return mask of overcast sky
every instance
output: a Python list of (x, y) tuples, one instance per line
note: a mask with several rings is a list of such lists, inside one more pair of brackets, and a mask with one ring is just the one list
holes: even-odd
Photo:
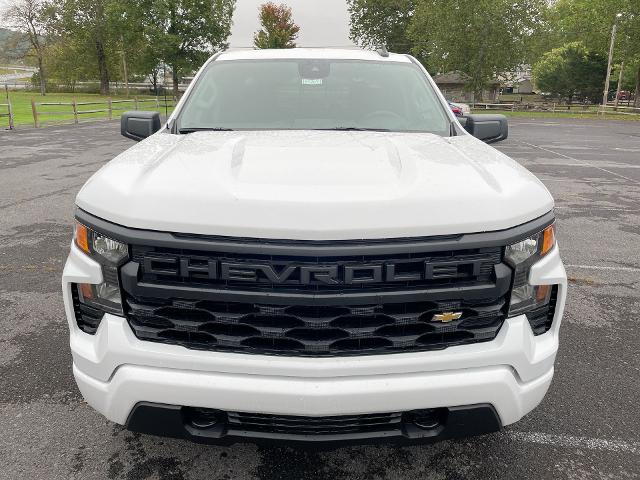
[[(346, 0), (284, 0), (284, 2), (292, 8), (294, 20), (301, 28), (297, 44), (301, 46), (347, 46), (352, 44), (349, 38), (348, 16)], [(253, 35), (259, 28), (258, 14), (260, 5), (268, 0), (237, 0), (231, 39), (230, 40), (230, 47), (247, 47), (253, 45)], [(278, 0), (274, 0), (276, 4), (281, 2)]]
[[(346, 0), (282, 0), (292, 8), (294, 20), (301, 28), (300, 34), (297, 42), (299, 46), (348, 46), (352, 44), (349, 38), (348, 16)], [(248, 47), (253, 45), (253, 36), (259, 27), (258, 13), (260, 5), (268, 0), (237, 0), (232, 35), (230, 42), (232, 47)], [(6, 5), (10, 0), (0, 0), (0, 8)], [(281, 3), (281, 0), (273, 0), (277, 3)]]

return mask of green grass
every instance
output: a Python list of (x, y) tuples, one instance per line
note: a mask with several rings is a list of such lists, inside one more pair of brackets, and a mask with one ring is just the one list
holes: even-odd
[(560, 112), (553, 112), (549, 111), (545, 112), (527, 111), (510, 111), (475, 109), (473, 113), (481, 114), (486, 113), (496, 113), (503, 114), (509, 117), (530, 118), (543, 118), (558, 119), (562, 118), (583, 119), (615, 120), (640, 121), (640, 115), (626, 115), (607, 113), (605, 116), (594, 113)]
[[(95, 94), (52, 93), (42, 97), (37, 92), (17, 91), (10, 91), (9, 96), (14, 112), (14, 122), (16, 126), (34, 124), (31, 105), (31, 98), (38, 104), (48, 102), (70, 102), (75, 98), (77, 102), (103, 102), (96, 105), (78, 105), (79, 112), (90, 110), (100, 110), (107, 109), (107, 97)], [(603, 117), (595, 113), (559, 112), (510, 111), (486, 110), (481, 108), (474, 110), (474, 113), (501, 113), (510, 117), (531, 118), (548, 118), (605, 119), (635, 121), (640, 121), (640, 115), (623, 115), (610, 113)], [(38, 105), (39, 118), (41, 126), (63, 123), (73, 123), (74, 119), (71, 105), (48, 106)], [(108, 112), (97, 112), (77, 115), (80, 122), (108, 118)], [(132, 102), (123, 104), (113, 104), (113, 118), (118, 118), (122, 111), (135, 109), (135, 104)], [(153, 110), (157, 107), (154, 102), (142, 102), (138, 105), (140, 110)], [(8, 123), (8, 117), (0, 117), (0, 128), (4, 128)], [(138, 100), (152, 100), (156, 97), (139, 95)], [(0, 90), (0, 104), (6, 103), (4, 92)], [(126, 100), (126, 97), (113, 95), (112, 100)], [(163, 99), (160, 98), (160, 112), (164, 113)], [(6, 113), (6, 107), (0, 106), (0, 113)], [(61, 114), (52, 114), (52, 112), (64, 112)], [(133, 100), (133, 96), (129, 96), (129, 100)], [(173, 111), (170, 106), (169, 112)], [(171, 99), (168, 104), (172, 104)]]
[[(16, 91), (9, 91), (9, 99), (13, 107), (15, 125), (34, 125), (31, 102), (31, 98), (36, 102), (41, 126), (52, 124), (69, 123), (74, 123), (73, 109), (71, 105), (63, 105), (47, 106), (38, 104), (45, 103), (71, 103), (75, 97), (76, 102), (101, 102), (94, 105), (78, 105), (78, 112), (93, 110), (107, 110), (107, 97), (95, 94), (50, 93), (43, 97), (36, 92)], [(113, 103), (113, 118), (118, 118), (123, 111), (135, 109), (135, 104), (131, 102), (121, 104)], [(108, 112), (78, 114), (79, 122), (108, 118)], [(156, 110), (155, 102), (139, 102), (138, 110)], [(133, 95), (128, 98), (114, 95), (110, 98), (114, 101), (119, 100), (134, 100)], [(138, 95), (138, 100), (155, 100), (153, 96)], [(0, 117), (0, 126), (4, 127), (8, 122), (8, 117)], [(0, 91), (0, 103), (6, 103), (4, 92)], [(163, 98), (160, 98), (160, 111), (164, 114)], [(6, 107), (0, 107), (0, 113), (6, 113)], [(170, 99), (168, 105), (172, 105)], [(170, 106), (169, 112), (173, 111)]]

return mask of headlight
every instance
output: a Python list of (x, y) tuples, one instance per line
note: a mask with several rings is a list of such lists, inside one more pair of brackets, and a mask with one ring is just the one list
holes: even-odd
[(81, 224), (76, 222), (74, 235), (76, 244), (79, 248), (89, 255), (95, 257), (101, 263), (106, 263), (119, 266), (128, 255), (128, 248), (126, 244), (110, 238), (98, 232), (96, 232)]
[(515, 244), (506, 246), (505, 259), (515, 270), (514, 280), (509, 309), (509, 316), (515, 316), (540, 307), (549, 303), (552, 287), (551, 285), (529, 285), (528, 279), (531, 266), (551, 251), (555, 244), (555, 225), (552, 224), (540, 232)]
[(81, 223), (76, 222), (74, 234), (74, 241), (78, 248), (98, 262), (101, 266), (103, 275), (103, 283), (97, 285), (83, 284), (78, 284), (78, 294), (80, 302), (109, 313), (123, 315), (122, 305), (118, 275), (118, 268), (128, 259), (128, 246), (123, 243), (92, 230)]

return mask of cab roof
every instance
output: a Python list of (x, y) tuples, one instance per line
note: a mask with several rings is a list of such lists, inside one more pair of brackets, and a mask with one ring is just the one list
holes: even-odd
[(390, 53), (388, 57), (384, 57), (375, 51), (359, 49), (360, 48), (344, 49), (322, 48), (295, 48), (291, 49), (240, 49), (236, 50), (232, 49), (221, 53), (215, 61), (240, 60), (290, 59), (313, 59), (346, 60), (383, 61), (401, 63), (411, 63), (410, 58), (406, 55)]

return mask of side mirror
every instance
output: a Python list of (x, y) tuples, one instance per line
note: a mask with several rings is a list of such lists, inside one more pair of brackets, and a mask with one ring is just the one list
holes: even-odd
[(127, 112), (124, 112), (121, 117), (121, 133), (124, 137), (139, 141), (148, 137), (160, 130), (161, 126), (160, 114), (158, 112), (150, 111), (131, 111)]
[(508, 121), (506, 116), (498, 114), (475, 114), (464, 117), (465, 122), (461, 122), (464, 128), (473, 136), (488, 143), (492, 143), (502, 141), (508, 138)]

